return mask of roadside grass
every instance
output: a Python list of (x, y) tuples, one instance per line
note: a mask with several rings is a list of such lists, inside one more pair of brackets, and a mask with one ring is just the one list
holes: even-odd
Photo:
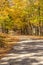
[(16, 37), (13, 37), (8, 34), (2, 33), (0, 33), (0, 58), (4, 56), (8, 51), (12, 49), (13, 45), (15, 45), (17, 41), (18, 41), (20, 40)]

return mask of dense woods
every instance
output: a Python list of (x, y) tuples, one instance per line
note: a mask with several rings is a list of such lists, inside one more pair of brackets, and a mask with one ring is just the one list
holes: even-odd
[(14, 32), (15, 35), (15, 32), (23, 35), (25, 34), (25, 35), (29, 34), (27, 35), (43, 35), (43, 0), (0, 0), (0, 32), (7, 33), (8, 35), (9, 31), (13, 30), (11, 31), (15, 31)]

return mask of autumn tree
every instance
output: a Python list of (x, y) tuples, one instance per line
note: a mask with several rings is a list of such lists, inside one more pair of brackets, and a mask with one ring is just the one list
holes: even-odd
[(7, 31), (11, 29), (15, 31), (16, 30), (20, 32), (22, 34), (24, 34), (35, 35), (33, 34), (38, 35), (42, 35), (43, 33), (42, 29), (43, 27), (43, 1), (41, 0), (1, 0), (3, 1), (0, 0), (0, 26), (2, 26), (2, 30), (3, 28), (6, 33), (6, 31), (9, 32)]

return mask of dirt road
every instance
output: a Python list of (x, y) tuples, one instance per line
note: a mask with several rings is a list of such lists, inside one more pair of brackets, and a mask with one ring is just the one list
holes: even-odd
[(12, 48), (11, 52), (10, 50), (8, 54), (7, 52), (7, 55), (4, 57), (0, 59), (0, 65), (43, 65), (43, 40), (39, 41), (41, 40), (24, 40), (19, 42), (18, 41), (18, 45), (16, 45)]

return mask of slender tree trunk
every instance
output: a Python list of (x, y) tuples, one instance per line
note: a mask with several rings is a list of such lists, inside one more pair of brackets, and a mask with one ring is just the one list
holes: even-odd
[(39, 16), (39, 37), (40, 35), (40, 30), (41, 32), (40, 27), (41, 22), (40, 17), (40, 4), (38, 8)]

